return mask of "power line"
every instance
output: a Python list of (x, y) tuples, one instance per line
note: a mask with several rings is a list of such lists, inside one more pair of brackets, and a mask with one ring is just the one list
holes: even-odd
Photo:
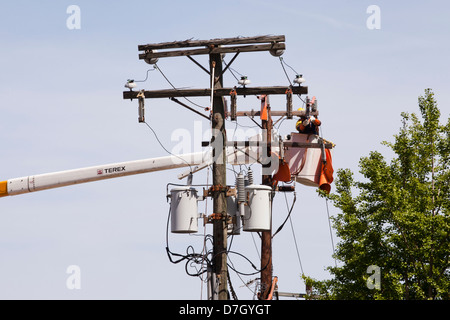
[[(328, 199), (324, 199), (326, 200), (326, 205), (328, 220), (330, 235), (332, 247), (333, 253), (333, 256), (335, 252), (334, 239), (333, 241), (332, 228), (330, 218), (329, 210), (328, 205)], [(336, 257), (332, 257), (334, 258), (335, 266), (337, 267)]]
[(146, 76), (144, 80), (134, 80), (134, 82), (145, 82), (148, 78), (149, 71), (153, 71), (156, 69), (154, 68), (152, 69), (148, 69), (146, 73)]
[(278, 58), (280, 59), (280, 62), (283, 70), (291, 86), (292, 86), (292, 82), (289, 77), (283, 63), (283, 59), (282, 57)]
[(286, 63), (282, 57), (280, 57), (280, 61), (292, 70), (294, 73), (299, 74), (295, 69)]
[(239, 80), (235, 75), (233, 72), (233, 71), (239, 75), (239, 76), (243, 77), (244, 75), (239, 72), (235, 69), (228, 66), (228, 65), (225, 61), (224, 59), (223, 61), (224, 63), (228, 69), (235, 79), (236, 81), (240, 81)]
[[(204, 237), (203, 241), (203, 246), (202, 253), (205, 254), (207, 253), (206, 248), (207, 235), (206, 234), (206, 226), (204, 223), (204, 233), (203, 237)], [(207, 278), (205, 279), (203, 279), (203, 274), (200, 278), (201, 282), (201, 287), (200, 298), (202, 301), (203, 289), (203, 283), (206, 282), (207, 284)], [(210, 166), (207, 167), (206, 182), (206, 186), (209, 190), (209, 182), (210, 170)], [(208, 197), (206, 197), (205, 202), (205, 210), (204, 214), (207, 215), (208, 213)]]
[(260, 259), (261, 259), (259, 251), (255, 240), (254, 237), (253, 233), (251, 233), (251, 238), (252, 236), (253, 243), (255, 247), (257, 254), (259, 258)]
[(293, 225), (291, 217), (289, 217), (291, 228), (293, 236), (296, 249), (297, 257), (299, 261), (300, 266), (302, 274), (304, 274), (303, 268), (301, 260), (298, 246), (295, 233), (293, 226)]
[[(155, 63), (154, 68), (158, 70), (165, 79), (171, 86), (174, 90), (179, 91), (168, 78), (163, 72), (157, 64), (156, 65)], [(198, 104), (183, 96), (183, 98), (195, 106), (204, 110), (206, 108)]]
[[(289, 82), (291, 86), (293, 86), (292, 81), (290, 79), (284, 66), (284, 64), (290, 68), (297, 74), (298, 74), (295, 70), (286, 63), (285, 63), (283, 58), (281, 57), (279, 57), (281, 65), (285, 75)], [(300, 100), (304, 103), (306, 102), (299, 96), (301, 95), (297, 95)]]
[[(276, 231), (272, 236), (272, 238), (281, 231), (287, 221), (290, 217), (296, 201), (296, 194), (294, 191), (294, 199), (290, 209), (288, 208), (288, 214), (285, 220)], [(285, 195), (286, 205), (287, 203), (287, 198), (286, 194), (284, 194)]]
[(156, 139), (162, 148), (169, 154), (173, 156), (178, 158), (184, 162), (188, 165), (190, 169), (190, 173), (194, 172), (193, 171), (192, 166), (184, 159), (179, 156), (172, 153), (166, 149), (160, 140), (158, 136), (152, 127), (145, 121), (144, 122), (147, 126), (153, 133)]
[[(186, 250), (186, 254), (180, 254), (172, 252), (169, 247), (169, 224), (171, 213), (171, 207), (168, 214), (166, 230), (166, 252), (168, 256), (170, 263), (177, 264), (185, 260), (186, 260), (185, 270), (188, 275), (193, 276), (200, 276), (207, 271), (202, 269), (201, 267), (199, 272), (197, 269), (197, 273), (192, 273), (188, 272), (188, 265), (199, 264), (203, 265), (204, 261), (211, 265), (211, 261), (206, 256), (212, 252), (209, 251), (205, 254), (195, 253), (193, 246), (188, 246)], [(172, 256), (180, 258), (177, 260), (172, 260)], [(192, 251), (192, 253), (189, 253), (190, 248)]]
[(239, 72), (228, 66), (228, 65), (225, 61), (224, 59), (223, 61), (224, 63), (230, 72), (236, 80), (236, 81), (240, 81), (239, 80), (235, 75), (233, 72), (234, 71), (240, 75), (241, 76), (242, 76)]
[[(304, 274), (304, 272), (298, 246), (294, 228), (293, 227), (292, 218), (291, 220), (290, 212), (287, 219), (289, 219), (291, 227), (291, 229), (293, 237), (296, 250), (296, 252), (300, 267), (302, 274)], [(289, 206), (288, 204), (287, 197), (286, 193), (284, 193), (286, 205), (289, 211)], [(292, 211), (293, 205), (290, 210), (291, 211)], [(294, 202), (293, 204), (295, 203), (295, 200)]]

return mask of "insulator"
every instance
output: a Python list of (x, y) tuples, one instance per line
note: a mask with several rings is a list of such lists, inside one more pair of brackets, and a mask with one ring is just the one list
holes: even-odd
[(249, 167), (247, 175), (248, 177), (248, 181), (249, 185), (253, 185), (254, 184), (253, 173), (252, 169), (250, 168)]
[(238, 84), (241, 85), (245, 86), (246, 85), (250, 84), (251, 82), (248, 78), (247, 76), (242, 76), (240, 80), (238, 80)]
[(303, 75), (296, 75), (296, 79), (295, 77), (294, 82), (295, 83), (300, 85), (305, 82), (305, 78), (304, 80)]
[(238, 202), (245, 202), (246, 200), (245, 186), (244, 175), (243, 173), (239, 173), (237, 179), (236, 183), (237, 187), (238, 198)]
[(134, 80), (129, 79), (125, 85), (123, 86), (130, 89), (131, 91), (132, 89), (137, 87), (137, 85), (134, 81)]

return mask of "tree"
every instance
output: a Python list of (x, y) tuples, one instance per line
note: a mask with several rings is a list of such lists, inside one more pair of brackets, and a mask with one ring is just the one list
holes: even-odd
[[(394, 152), (394, 158), (388, 162), (382, 154), (373, 150), (368, 157), (361, 157), (359, 164), (360, 172), (364, 179), (356, 181), (352, 172), (348, 169), (338, 169), (336, 183), (336, 193), (326, 195), (342, 212), (333, 218), (333, 224), (340, 241), (333, 256), (342, 263), (338, 266), (327, 268), (334, 277), (330, 280), (320, 281), (304, 276), (307, 286), (313, 286), (311, 295), (323, 299), (450, 299), (450, 116), (446, 125), (439, 124), (440, 114), (432, 89), (426, 89), (425, 94), (418, 99), (421, 119), (415, 114), (402, 113), (402, 126), (398, 135), (394, 135), (394, 142), (381, 142)], [(369, 286), (373, 274), (367, 270), (368, 266), (376, 266), (380, 272), (380, 287)]]

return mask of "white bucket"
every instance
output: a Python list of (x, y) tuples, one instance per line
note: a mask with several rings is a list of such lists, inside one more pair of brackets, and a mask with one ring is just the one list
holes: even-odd
[(171, 201), (170, 205), (171, 209), (171, 233), (194, 233), (198, 231), (198, 217), (197, 190), (191, 187), (187, 186), (185, 187), (177, 187), (170, 190), (171, 194)]
[(262, 185), (250, 185), (245, 187), (246, 192), (248, 200), (248, 205), (245, 211), (243, 222), (243, 230), (253, 232), (269, 231), (271, 228), (272, 195), (271, 197), (272, 188), (268, 186)]
[[(285, 159), (288, 163), (291, 174), (295, 180), (297, 182), (307, 186), (319, 187), (320, 173), (322, 166), (321, 156), (322, 152), (321, 148), (290, 147), (285, 152)], [(291, 133), (291, 141), (301, 143), (319, 143), (319, 136), (313, 134)]]

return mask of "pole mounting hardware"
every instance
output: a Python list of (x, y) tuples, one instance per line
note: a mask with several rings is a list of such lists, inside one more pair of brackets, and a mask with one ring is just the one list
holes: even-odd
[(213, 197), (213, 198), (219, 193), (225, 193), (225, 196), (228, 197), (232, 196), (236, 196), (236, 189), (229, 186), (223, 186), (219, 184), (220, 185), (214, 185), (209, 188), (210, 189), (204, 190), (203, 191), (203, 196), (206, 197)]

